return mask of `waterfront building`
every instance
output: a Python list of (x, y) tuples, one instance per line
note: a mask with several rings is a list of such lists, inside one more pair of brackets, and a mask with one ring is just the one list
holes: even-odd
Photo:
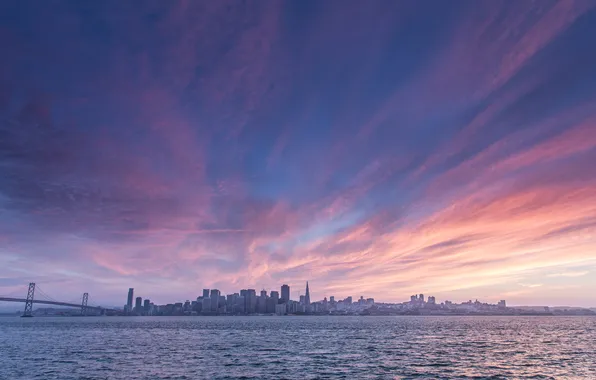
[(135, 301), (135, 313), (138, 314), (142, 314), (142, 297), (137, 297)]
[(285, 284), (281, 286), (281, 299), (286, 303), (290, 301), (290, 287), (286, 284)]
[(229, 312), (233, 312), (234, 311), (234, 307), (236, 303), (236, 294), (228, 294), (226, 297), (226, 301), (225, 303)]
[(256, 297), (256, 293), (255, 289), (248, 289), (246, 292), (246, 300), (245, 298), (246, 304), (246, 313), (252, 314), (256, 312), (256, 305), (257, 301)]
[(274, 299), (275, 300), (275, 304), (278, 304), (279, 302), (280, 297), (279, 296), (279, 292), (275, 291), (272, 290), (270, 293), (270, 298)]
[(283, 315), (287, 314), (287, 305), (284, 303), (279, 304), (275, 305), (275, 314), (278, 315)]
[(211, 311), (211, 298), (207, 297), (202, 299), (202, 311), (203, 313), (207, 313)]
[(311, 302), (310, 299), (309, 285), (307, 280), (306, 285), (305, 297), (305, 301), (304, 303), (308, 310), (308, 308)]
[(145, 315), (149, 315), (150, 309), (150, 301), (149, 299), (145, 299), (143, 305), (143, 314)]
[(266, 313), (267, 297), (266, 295), (263, 295), (263, 292), (267, 293), (264, 291), (262, 291), (260, 296), (257, 297), (257, 303), (256, 312), (260, 314), (262, 314)]
[(134, 288), (129, 288), (128, 292), (127, 305), (127, 312), (132, 312), (133, 308), (133, 302)]
[(210, 293), (211, 305), (211, 311), (217, 312), (219, 307), (220, 293), (221, 292), (217, 289), (211, 289)]
[(241, 295), (236, 297), (235, 302), (234, 312), (238, 313), (242, 313), (242, 314), (246, 312), (246, 304), (245, 297)]
[(209, 296), (209, 289), (203, 289), (203, 293), (202, 297), (204, 298), (208, 298)]
[(266, 300), (266, 313), (271, 314), (275, 313), (275, 310), (278, 303), (277, 302), (273, 297), (268, 297)]

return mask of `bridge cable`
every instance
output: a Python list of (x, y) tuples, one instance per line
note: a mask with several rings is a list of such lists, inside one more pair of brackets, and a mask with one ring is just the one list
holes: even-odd
[(39, 294), (41, 294), (44, 298), (45, 296), (45, 300), (56, 302), (60, 302), (47, 294), (38, 286), (40, 285), (36, 285), (36, 295)]

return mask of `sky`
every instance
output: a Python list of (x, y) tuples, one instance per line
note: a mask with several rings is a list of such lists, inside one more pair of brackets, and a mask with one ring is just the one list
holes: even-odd
[(232, 293), (244, 288), (276, 290), (286, 282), (296, 300), (309, 280), (312, 301), (328, 297), (373, 297), (378, 301), (401, 302), (418, 292), (457, 302), (477, 299), (494, 303), (503, 298), (511, 305), (563, 305), (596, 306), (596, 16), (596, 1), (335, 1), (50, 1), (8, 0), (0, 3), (0, 295), (26, 295), (26, 285), (33, 281), (54, 298), (68, 301), (89, 291), (91, 304), (124, 305), (128, 288), (158, 304), (197, 298), (205, 287)]

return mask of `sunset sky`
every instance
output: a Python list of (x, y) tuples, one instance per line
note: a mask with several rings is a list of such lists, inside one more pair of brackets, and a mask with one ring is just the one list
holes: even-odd
[(378, 301), (401, 302), (416, 292), (454, 301), (506, 299), (510, 305), (596, 305), (596, 1), (209, 1), (6, 1), (0, 3), (0, 295), (26, 295), (26, 285), (33, 280), (56, 299), (69, 300), (89, 291), (91, 304), (124, 305), (128, 288), (158, 304), (196, 298), (204, 287), (231, 293), (246, 288), (276, 290), (287, 282), (296, 300), (309, 280), (312, 301), (331, 296), (373, 297)]

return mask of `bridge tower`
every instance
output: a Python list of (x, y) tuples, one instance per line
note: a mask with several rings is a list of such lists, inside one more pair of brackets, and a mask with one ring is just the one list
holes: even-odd
[(24, 312), (22, 316), (23, 317), (32, 317), (32, 310), (34, 297), (35, 287), (35, 283), (31, 282), (33, 283), (29, 283), (28, 291), (25, 306)]
[(81, 308), (81, 315), (85, 316), (87, 313), (88, 294), (86, 291), (83, 295), (82, 299)]

